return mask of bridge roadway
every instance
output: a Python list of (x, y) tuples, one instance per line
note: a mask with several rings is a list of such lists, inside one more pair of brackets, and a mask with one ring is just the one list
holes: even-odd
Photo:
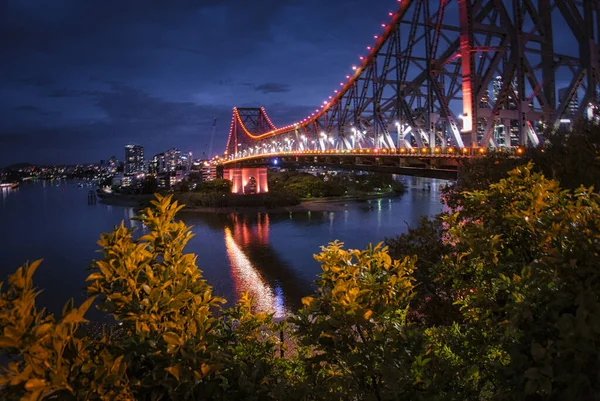
[[(279, 152), (253, 155), (229, 160), (220, 160), (225, 168), (244, 168), (264, 166), (276, 166), (285, 168), (294, 167), (320, 167), (332, 169), (353, 170), (367, 171), (453, 180), (457, 179), (459, 166), (462, 161), (486, 155), (489, 151), (482, 148), (472, 149), (467, 148), (457, 149), (451, 147), (446, 149), (436, 148), (386, 149), (334, 150), (318, 150)], [(520, 148), (508, 150), (511, 157), (519, 157), (524, 151)]]

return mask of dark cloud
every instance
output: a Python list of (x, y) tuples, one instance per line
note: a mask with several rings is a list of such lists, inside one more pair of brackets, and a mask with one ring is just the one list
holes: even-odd
[(55, 83), (55, 80), (52, 79), (47, 77), (39, 76), (37, 77), (28, 77), (12, 80), (15, 82), (24, 84), (36, 87), (45, 87), (51, 85)]
[(35, 112), (39, 112), (41, 109), (39, 107), (30, 105), (22, 105), (15, 108), (15, 111), (20, 111)]
[(260, 85), (259, 85), (254, 88), (258, 91), (266, 94), (271, 93), (276, 93), (289, 92), (291, 87), (287, 84), (277, 83), (265, 83)]
[(46, 96), (50, 98), (68, 98), (84, 96), (89, 96), (93, 95), (96, 91), (87, 91), (67, 89), (54, 89), (49, 91)]
[(0, 1), (0, 88), (0, 160), (6, 163), (27, 160), (33, 162), (77, 162), (104, 159), (114, 154), (121, 156), (125, 143), (133, 141), (144, 145), (150, 155), (175, 146), (199, 154), (205, 151), (211, 137), (213, 117), (217, 118), (216, 148), (225, 146), (233, 106), (265, 107), (275, 125), (285, 125), (303, 118), (329, 95), (378, 31), (388, 12), (398, 6), (395, 1), (371, 2), (363, 0), (263, 0), (259, 3), (240, 0), (108, 0), (100, 1), (60, 0)]

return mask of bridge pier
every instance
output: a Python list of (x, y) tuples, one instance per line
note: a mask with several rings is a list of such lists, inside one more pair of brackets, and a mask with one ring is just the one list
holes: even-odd
[(264, 193), (268, 193), (267, 168), (265, 167), (259, 167), (257, 168), (234, 168), (224, 169), (224, 178), (232, 181), (232, 193), (241, 194)]

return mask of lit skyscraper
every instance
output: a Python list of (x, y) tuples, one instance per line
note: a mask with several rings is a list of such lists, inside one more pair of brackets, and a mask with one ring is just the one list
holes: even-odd
[[(565, 116), (568, 117), (574, 117), (577, 112), (579, 105), (578, 95), (576, 91), (568, 104), (566, 111), (565, 109)], [(560, 103), (561, 102), (563, 102), (568, 95), (568, 88), (563, 88), (558, 91)]]
[(165, 152), (166, 167), (166, 171), (168, 172), (172, 172), (177, 170), (180, 165), (181, 167), (181, 153), (179, 149), (173, 148)]
[(144, 172), (144, 150), (143, 146), (139, 145), (126, 145), (125, 150), (125, 174), (138, 174)]

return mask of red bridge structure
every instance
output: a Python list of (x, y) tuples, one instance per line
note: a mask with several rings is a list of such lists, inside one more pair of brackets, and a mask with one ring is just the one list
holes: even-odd
[(385, 24), (339, 86), (325, 97), (324, 101), (300, 121), (279, 127), (273, 124), (264, 108), (234, 108), (228, 140), (222, 161), (226, 169), (271, 163), (323, 164), (341, 167), (366, 166), (374, 170), (403, 172), (431, 170), (453, 171), (461, 158), (473, 157), (492, 151), (519, 153), (526, 147), (539, 145), (545, 131), (567, 125), (579, 118), (598, 119), (598, 102), (600, 90), (600, 50), (598, 38), (600, 30), (600, 0), (398, 0), (398, 11), (389, 13), (390, 23)]

